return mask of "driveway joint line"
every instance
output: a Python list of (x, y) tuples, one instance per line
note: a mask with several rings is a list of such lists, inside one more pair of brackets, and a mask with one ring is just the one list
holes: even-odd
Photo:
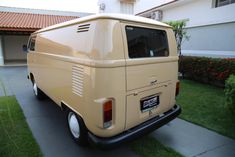
[(198, 157), (208, 152), (210, 152), (225, 146), (230, 144), (231, 143), (233, 142), (229, 142), (221, 145), (219, 145), (210, 149), (206, 150), (202, 152), (192, 156), (193, 157)]

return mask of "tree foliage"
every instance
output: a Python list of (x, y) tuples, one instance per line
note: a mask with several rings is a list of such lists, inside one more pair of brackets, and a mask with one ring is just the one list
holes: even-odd
[(174, 31), (177, 44), (177, 47), (179, 55), (181, 56), (181, 47), (183, 39), (189, 40), (189, 35), (188, 37), (187, 32), (185, 28), (186, 26), (186, 22), (188, 21), (184, 20), (180, 20), (182, 21), (175, 21), (165, 22), (169, 25), (172, 26), (173, 30)]

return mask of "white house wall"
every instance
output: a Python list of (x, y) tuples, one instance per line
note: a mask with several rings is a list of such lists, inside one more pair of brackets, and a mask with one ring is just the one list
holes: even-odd
[(136, 3), (134, 9), (134, 14), (135, 14), (145, 11), (154, 7), (159, 6), (166, 3), (173, 1), (174, 0), (136, 0)]
[(228, 5), (226, 5), (221, 7), (217, 7), (217, 8), (213, 7), (213, 0), (189, 0), (191, 1), (187, 3), (187, 1), (184, 3), (178, 6), (166, 7), (166, 9), (163, 8), (163, 19), (162, 21), (168, 21), (177, 20), (190, 19), (187, 23), (187, 27), (194, 27), (198, 26), (215, 24), (222, 23), (230, 22), (234, 21), (235, 23), (235, 3)]
[(124, 1), (120, 0), (98, 0), (99, 12), (100, 13), (115, 13), (130, 14), (134, 14), (134, 4), (137, 2), (134, 0), (122, 0)]
[(102, 12), (109, 13), (119, 13), (121, 12), (120, 7), (120, 1), (118, 0), (98, 0), (98, 5), (103, 4), (101, 3), (105, 4), (105, 10), (103, 11), (99, 10), (100, 13), (104, 13)]
[(4, 61), (3, 52), (4, 54), (3, 49), (3, 39), (1, 35), (0, 37), (0, 66), (3, 65), (4, 65)]
[(187, 32), (190, 37), (189, 41), (184, 41), (182, 45), (182, 53), (186, 55), (202, 56), (217, 57), (225, 57), (223, 58), (231, 57), (235, 58), (235, 3), (233, 4), (215, 8), (212, 0), (193, 0), (195, 1), (190, 0), (190, 1), (184, 3), (177, 6), (172, 5), (168, 7), (162, 8), (163, 12), (163, 21), (188, 20), (187, 25)]
[(211, 50), (218, 51), (222, 50), (227, 51), (234, 51), (235, 49), (235, 22), (233, 23), (229, 23), (213, 25), (199, 27), (195, 27), (187, 29), (187, 31), (190, 37), (190, 41), (185, 41), (182, 48), (188, 50), (196, 50), (194, 49), (201, 50)]
[(26, 60), (27, 55), (24, 51), (23, 53), (22, 46), (25, 44), (27, 44), (29, 36), (21, 36), (9, 35), (5, 35), (7, 36), (3, 36), (4, 40), (3, 45), (4, 43), (4, 60), (7, 61), (13, 61), (22, 60)]

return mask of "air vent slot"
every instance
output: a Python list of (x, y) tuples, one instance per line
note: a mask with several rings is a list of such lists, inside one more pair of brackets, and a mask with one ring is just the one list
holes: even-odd
[(77, 95), (82, 96), (83, 94), (83, 81), (84, 71), (83, 67), (77, 66), (73, 66), (72, 69), (72, 92)]
[(89, 31), (90, 25), (91, 24), (86, 24), (82, 25), (79, 25), (77, 31), (78, 32), (84, 32)]

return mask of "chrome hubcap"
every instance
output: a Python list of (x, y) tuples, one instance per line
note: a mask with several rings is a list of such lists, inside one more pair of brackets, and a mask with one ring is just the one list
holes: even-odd
[(72, 134), (75, 138), (79, 138), (80, 134), (80, 129), (78, 121), (75, 114), (73, 112), (69, 112), (68, 116), (68, 120), (69, 128)]
[(38, 92), (36, 83), (34, 83), (33, 86), (33, 88), (35, 95), (38, 95)]

